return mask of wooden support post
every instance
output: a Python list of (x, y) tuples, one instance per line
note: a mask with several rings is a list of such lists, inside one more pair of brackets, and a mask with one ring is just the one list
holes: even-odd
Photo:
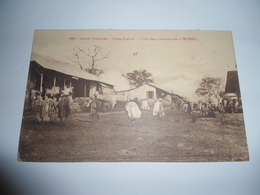
[(55, 94), (56, 84), (56, 77), (54, 77), (54, 82), (53, 86), (54, 84), (53, 89), (54, 87), (53, 92), (53, 96)]
[(40, 86), (40, 91), (42, 95), (43, 89), (43, 73), (41, 73), (41, 77)]
[(86, 97), (86, 89), (87, 87), (85, 82), (84, 87), (84, 97)]

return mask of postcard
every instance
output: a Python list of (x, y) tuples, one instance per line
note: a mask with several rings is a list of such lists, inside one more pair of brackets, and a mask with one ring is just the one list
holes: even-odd
[(177, 30), (35, 30), (26, 88), (18, 152), (18, 161), (27, 162), (212, 162), (235, 161), (249, 161), (249, 156), (243, 112), (243, 107), (232, 35), (231, 31)]

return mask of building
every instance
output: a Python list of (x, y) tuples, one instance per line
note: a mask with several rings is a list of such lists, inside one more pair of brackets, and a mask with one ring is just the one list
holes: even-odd
[(30, 63), (28, 80), (27, 87), (27, 92), (31, 93), (31, 90), (36, 90), (40, 92), (43, 97), (47, 94), (51, 94), (53, 95), (60, 94), (63, 89), (69, 87), (73, 88), (73, 98), (80, 97), (90, 97), (97, 93), (97, 92), (101, 95), (108, 99), (114, 95), (114, 86), (108, 83), (104, 80), (99, 77), (82, 70), (70, 64), (61, 62), (51, 59), (44, 58), (36, 55), (34, 55)]
[(236, 71), (228, 71), (227, 73), (227, 77), (225, 89), (225, 93), (232, 93), (236, 94), (238, 98), (241, 97), (240, 89), (239, 85), (238, 72)]
[(168, 95), (171, 95), (171, 93), (167, 91), (150, 84), (145, 84), (139, 87), (127, 90), (121, 91), (117, 91), (117, 100), (120, 101), (129, 101), (129, 100), (134, 98), (143, 99), (151, 99), (164, 98)]

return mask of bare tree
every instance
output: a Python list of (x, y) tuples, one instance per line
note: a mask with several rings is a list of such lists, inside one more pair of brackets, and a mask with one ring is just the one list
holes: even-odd
[[(75, 60), (73, 60), (69, 59), (74, 63), (76, 63), (79, 65), (80, 69), (90, 73), (98, 76), (99, 75), (103, 73), (104, 73), (104, 71), (100, 69), (97, 68), (96, 62), (99, 61), (103, 60), (107, 58), (108, 58), (109, 53), (108, 53), (104, 55), (102, 53), (102, 47), (97, 45), (96, 44), (92, 52), (92, 50), (88, 49), (87, 53), (86, 51), (79, 47), (75, 47), (71, 50), (67, 50), (69, 51), (75, 56)], [(89, 67), (88, 67), (84, 69), (85, 66), (82, 61), (82, 57), (83, 59), (85, 55), (89, 57), (91, 62), (90, 63)]]
[(80, 60), (80, 54), (83, 53), (84, 55), (84, 50), (83, 50), (79, 47), (75, 47), (71, 50), (69, 50), (71, 53), (72, 51), (72, 53), (76, 58), (76, 60), (71, 60), (72, 62), (77, 63), (80, 67), (81, 70), (83, 70), (83, 67)]
[[(108, 54), (104, 55), (101, 54), (102, 47), (100, 46), (95, 45), (94, 51), (92, 52), (88, 49), (87, 57), (88, 55), (91, 59), (91, 67), (87, 70), (92, 74), (93, 74), (97, 72), (97, 73), (99, 72), (97, 68), (95, 66), (97, 61), (104, 60), (102, 59), (108, 58)], [(102, 71), (101, 75), (103, 73)], [(99, 55), (100, 54), (102, 55)]]

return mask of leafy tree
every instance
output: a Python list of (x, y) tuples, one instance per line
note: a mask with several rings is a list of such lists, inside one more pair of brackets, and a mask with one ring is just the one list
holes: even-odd
[(145, 84), (155, 83), (154, 82), (154, 78), (153, 80), (152, 75), (151, 73), (146, 71), (147, 70), (135, 70), (132, 72), (128, 73), (125, 75), (122, 76), (124, 77), (128, 80), (130, 85), (135, 87), (139, 87)]
[(206, 98), (208, 100), (212, 101), (212, 97), (213, 98), (217, 99), (218, 103), (219, 103), (221, 95), (221, 93), (223, 90), (223, 83), (224, 83), (223, 79), (219, 78), (210, 77), (206, 77), (204, 78), (203, 78), (200, 84), (200, 86), (195, 92), (198, 96), (202, 96)]
[[(71, 61), (78, 64), (80, 68), (80, 69), (95, 75), (97, 76), (104, 73), (104, 71), (96, 67), (96, 62), (102, 60), (106, 58), (108, 58), (108, 54), (104, 55), (102, 53), (102, 47), (100, 46), (95, 45), (95, 47), (92, 52), (89, 48), (87, 52), (86, 51), (79, 47), (75, 47), (71, 50), (68, 50), (75, 56), (75, 60), (71, 60), (70, 58)], [(87, 66), (82, 62), (82, 58), (84, 58), (84, 55), (89, 57), (91, 62), (88, 66), (87, 68), (83, 68)]]

